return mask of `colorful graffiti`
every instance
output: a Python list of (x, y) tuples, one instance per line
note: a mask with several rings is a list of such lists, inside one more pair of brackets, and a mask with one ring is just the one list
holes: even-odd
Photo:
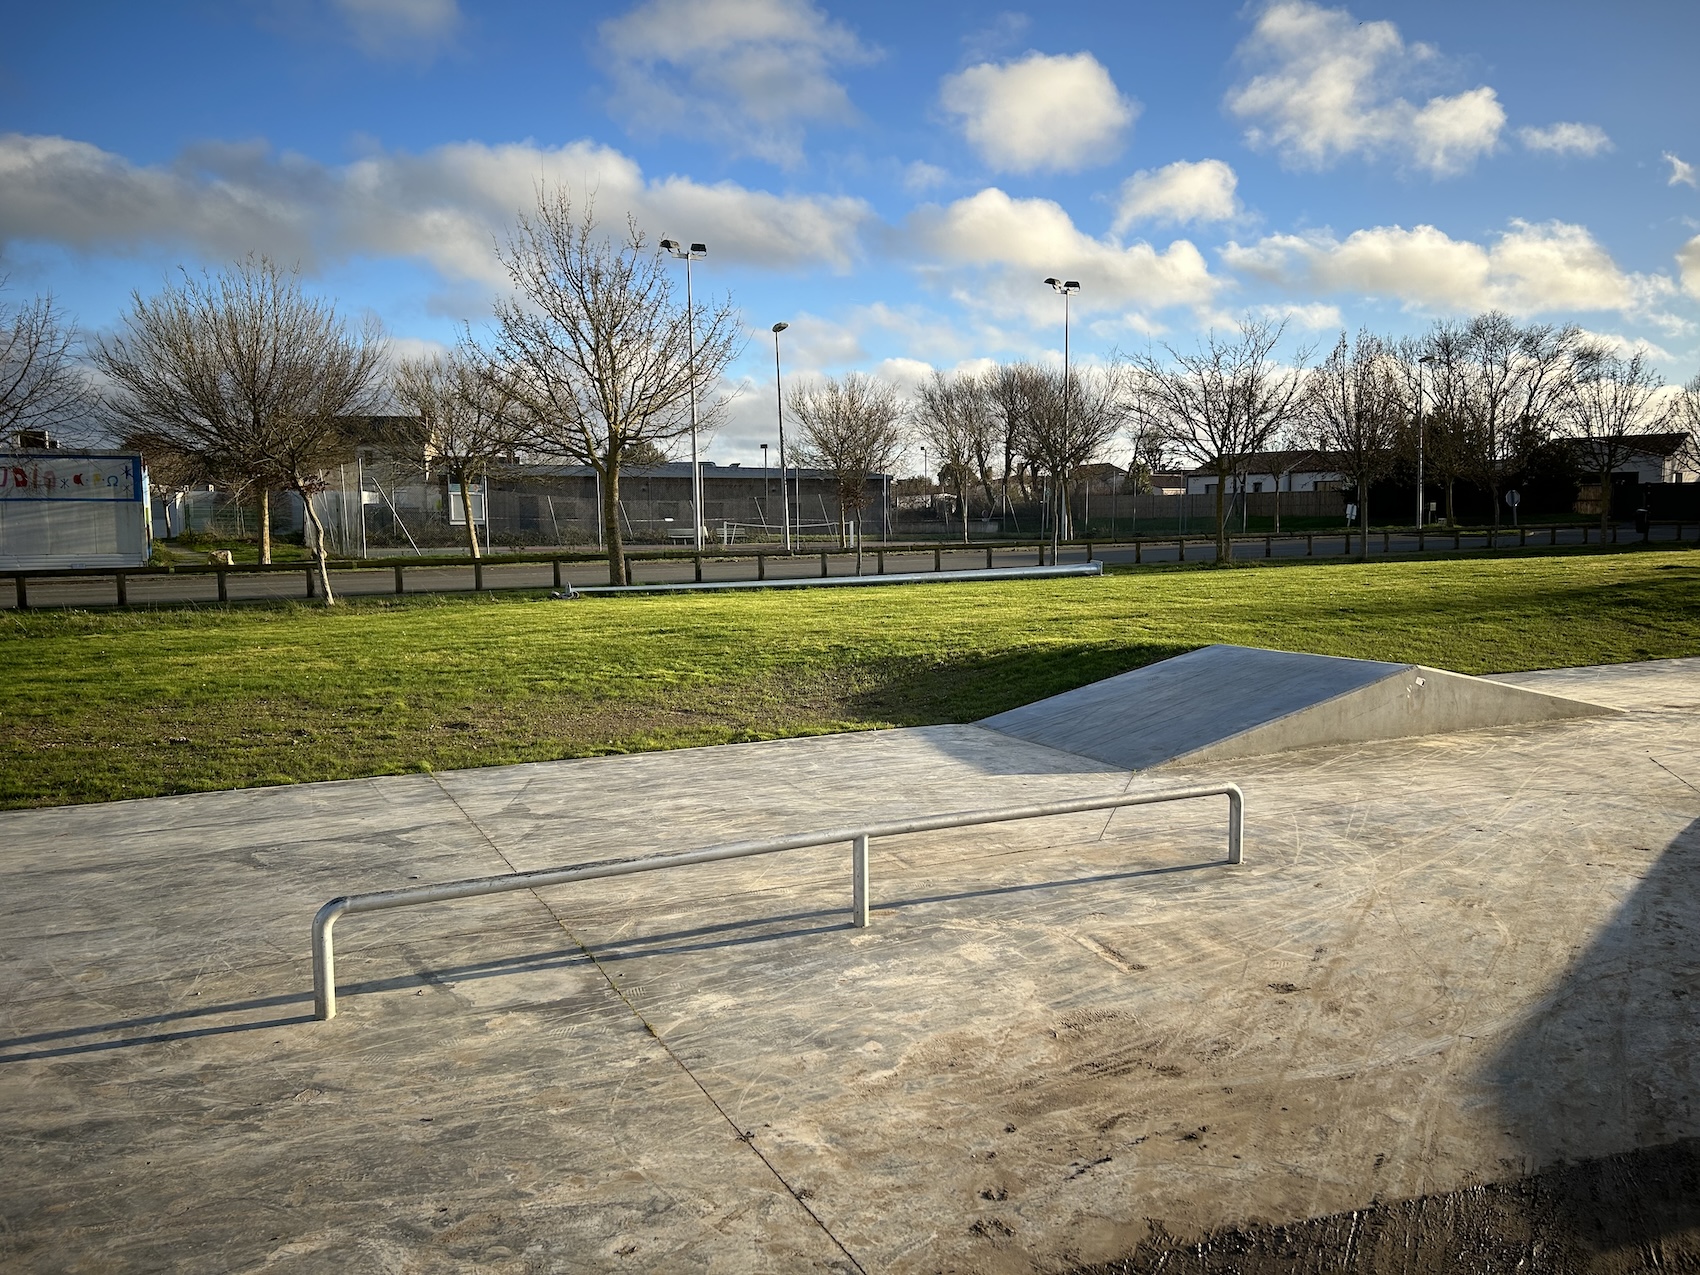
[(136, 501), (142, 499), (142, 468), (138, 456), (0, 456), (0, 500), (65, 500)]

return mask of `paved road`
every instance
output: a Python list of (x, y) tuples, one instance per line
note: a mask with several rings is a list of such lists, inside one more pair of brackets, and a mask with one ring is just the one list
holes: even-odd
[[(404, 558), (374, 560), (369, 568), (332, 571), (332, 583), (339, 596), (395, 595), (395, 565), (403, 566), (405, 593), (472, 591), (476, 580), (471, 566), (410, 566)], [(890, 573), (969, 569), (1037, 564), (1038, 550), (993, 547), (989, 564), (986, 546), (940, 546), (936, 556), (933, 547), (884, 550), (884, 570)], [(129, 605), (218, 603), (218, 581), (212, 575), (128, 576), (126, 587)], [(27, 587), (31, 607), (103, 607), (117, 605), (117, 587), (113, 577), (30, 578)], [(1233, 544), (1234, 560), (1339, 556), (1347, 551), (1343, 532), (1291, 538), (1246, 537)], [(1092, 557), (1111, 564), (1211, 561), (1215, 556), (1213, 543), (1190, 540), (1183, 549), (1172, 540), (1092, 547)], [(251, 575), (232, 572), (226, 576), (230, 602), (308, 597), (308, 570)], [(485, 560), (483, 582), (485, 590), (554, 588), (551, 563), (505, 562), (499, 558)], [(633, 563), (637, 583), (680, 583), (695, 580), (695, 565), (688, 559), (638, 560)], [(1535, 528), (1498, 532), (1497, 546), (1581, 545), (1583, 530)], [(819, 552), (767, 557), (764, 571), (769, 579), (817, 578), (823, 570)], [(1478, 551), (1490, 547), (1487, 533), (1426, 532), (1421, 547), (1428, 551)], [(756, 561), (747, 557), (703, 560), (704, 581), (750, 580), (757, 575)], [(1420, 546), (1415, 532), (1370, 535), (1371, 557), (1416, 552)], [(562, 564), (562, 581), (577, 585), (606, 584), (607, 568), (598, 561)], [(831, 553), (825, 569), (833, 576), (856, 574), (854, 556)], [(1678, 530), (1692, 543), (1697, 528), (1654, 527), (1654, 542), (1675, 542)], [(875, 546), (863, 552), (863, 573), (879, 574), (882, 552)], [(1061, 562), (1087, 561), (1086, 546), (1064, 546)], [(15, 589), (0, 583), (0, 608), (16, 607)], [(1618, 537), (1624, 544), (1634, 539), (1633, 529), (1621, 528)], [(1587, 543), (1598, 543), (1598, 529), (1587, 530)]]

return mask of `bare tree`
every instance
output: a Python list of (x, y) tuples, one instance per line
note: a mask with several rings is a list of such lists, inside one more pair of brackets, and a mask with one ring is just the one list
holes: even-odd
[(996, 422), (983, 379), (963, 372), (948, 376), (935, 370), (931, 379), (920, 386), (913, 416), (921, 439), (956, 487), (964, 543), (969, 539), (968, 523), (969, 515), (968, 489), (970, 478), (977, 473), (990, 505), (991, 501), (987, 470), (996, 432)]
[(1369, 499), (1371, 485), (1391, 472), (1397, 456), (1396, 447), (1407, 415), (1399, 362), (1383, 339), (1362, 330), (1350, 345), (1344, 332), (1326, 359), (1308, 376), (1305, 409), (1309, 432), (1318, 450), (1332, 454), (1341, 472), (1356, 484), (1358, 520), (1362, 533), (1361, 556), (1368, 559)]
[(1683, 448), (1683, 458), (1688, 469), (1700, 469), (1700, 373), (1686, 383), (1676, 397), (1676, 419), (1682, 426), (1687, 435)]
[(1213, 330), (1195, 352), (1184, 354), (1164, 345), (1169, 361), (1160, 360), (1153, 351), (1132, 358), (1131, 408), (1138, 427), (1153, 429), (1165, 437), (1178, 452), (1214, 474), (1218, 561), (1228, 561), (1225, 497), (1229, 479), (1252, 453), (1266, 450), (1270, 440), (1300, 416), (1303, 397), (1303, 368), (1310, 351), (1300, 349), (1292, 366), (1282, 366), (1273, 355), (1286, 326), (1247, 317), (1234, 338), (1219, 338)]
[(1521, 328), (1501, 312), (1491, 311), (1473, 318), (1466, 329), (1458, 370), (1462, 373), (1461, 407), (1467, 426), (1469, 469), (1491, 494), (1493, 526), (1499, 526), (1501, 493), (1506, 477), (1521, 467), (1539, 444), (1549, 438), (1556, 425), (1557, 406), (1565, 394), (1582, 332), (1574, 326), (1533, 325)]
[(661, 256), (632, 222), (620, 241), (600, 233), (591, 205), (576, 212), (565, 190), (541, 188), (534, 214), (523, 214), (499, 254), (515, 292), (494, 308), (498, 332), (493, 356), (509, 379), (514, 411), (535, 447), (593, 467), (599, 476), (611, 584), (627, 584), (619, 505), (620, 470), (643, 450), (667, 444), (690, 429), (689, 404), (694, 390), (699, 407), (699, 429), (709, 427), (725, 404), (710, 395), (740, 347), (736, 312), (726, 298), (696, 307), (693, 319), (677, 301)]
[(1037, 402), (1047, 394), (1042, 369), (1030, 363), (1002, 364), (986, 374), (986, 392), (993, 409), (998, 446), (1002, 454), (1000, 485), (1006, 507), (1012, 504), (1009, 494), (1011, 480), (1017, 481), (1023, 502), (1033, 496), (1025, 480), (1027, 460), (1022, 451), (1024, 441), (1031, 432), (1031, 422), (1038, 409)]
[[(834, 478), (839, 508), (841, 546), (846, 525), (853, 515), (858, 523), (867, 501), (868, 478), (892, 470), (905, 443), (902, 426), (907, 412), (895, 387), (855, 371), (844, 377), (796, 384), (787, 397), (787, 406), (800, 427), (799, 457), (803, 464), (830, 472)], [(861, 571), (861, 536), (856, 537), (858, 575)]]
[(391, 375), (391, 391), (397, 404), (412, 416), (415, 435), (409, 440), (420, 448), (426, 460), (437, 463), (459, 488), (471, 557), (481, 556), (471, 495), (472, 483), (493, 465), (512, 456), (518, 440), (514, 414), (510, 409), (511, 392), (506, 378), (476, 351), (464, 349), (448, 355), (439, 354), (401, 361)]
[(1107, 366), (1082, 370), (1071, 369), (1066, 379), (1063, 370), (1032, 367), (1025, 378), (1029, 388), (1019, 439), (1020, 451), (1049, 477), (1053, 547), (1073, 535), (1069, 491), (1076, 471), (1096, 457), (1119, 431), (1128, 414), (1124, 367), (1115, 361)]
[(1560, 412), (1571, 450), (1578, 463), (1597, 476), (1600, 487), (1600, 523), (1602, 535), (1610, 524), (1613, 472), (1629, 459), (1646, 435), (1665, 430), (1682, 406), (1675, 400), (1658, 401), (1663, 378), (1648, 365), (1641, 350), (1625, 359), (1600, 342), (1586, 342), (1577, 349), (1575, 374), (1568, 378)]
[[(76, 365), (76, 329), (58, 310), (50, 294), (14, 307), (0, 301), (0, 437), (29, 432), (63, 431), (82, 422), (95, 406), (95, 396)], [(4, 290), (6, 279), (0, 276), (0, 291)]]
[(352, 332), (329, 303), (303, 294), (297, 269), (286, 270), (264, 257), (251, 257), (219, 274), (184, 278), (148, 300), (135, 292), (120, 335), (96, 341), (94, 358), (116, 387), (110, 406), (129, 440), (186, 472), (246, 478), (264, 492), (277, 483), (299, 495), (309, 521), (324, 603), (333, 605), (324, 530), (311, 498), (327, 486), (326, 469), (346, 447), (340, 426), (345, 417), (368, 412), (374, 404), (384, 346), (374, 321)]

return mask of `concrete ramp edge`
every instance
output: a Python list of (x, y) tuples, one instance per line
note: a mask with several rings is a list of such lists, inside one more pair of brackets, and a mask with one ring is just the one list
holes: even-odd
[(983, 720), (984, 728), (1133, 770), (1257, 756), (1289, 750), (1551, 722), (1615, 714), (1620, 710), (1421, 665), (1378, 662), (1218, 645), (1166, 660)]

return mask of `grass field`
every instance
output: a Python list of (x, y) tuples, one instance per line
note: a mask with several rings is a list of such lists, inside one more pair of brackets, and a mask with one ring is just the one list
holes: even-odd
[(1475, 673), (1700, 654), (1700, 553), (1635, 550), (1450, 560), (1137, 570), (1094, 579), (554, 601), (466, 596), (358, 603), (328, 611), (301, 605), (98, 613), (7, 612), (0, 624), (0, 807), (44, 805), (683, 746), (884, 726), (967, 721), (1215, 641), (1428, 664)]

